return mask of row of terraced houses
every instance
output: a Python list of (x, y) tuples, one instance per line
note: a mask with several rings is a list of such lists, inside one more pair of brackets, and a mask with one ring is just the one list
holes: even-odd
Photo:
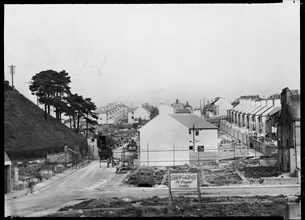
[(243, 144), (255, 149), (267, 155), (271, 155), (277, 152), (279, 167), (285, 172), (300, 172), (300, 90), (290, 90), (289, 88), (285, 88), (280, 95), (273, 95), (267, 99), (263, 99), (258, 96), (243, 96), (236, 100), (233, 108), (227, 110), (227, 119), (220, 121), (220, 128), (238, 140)]

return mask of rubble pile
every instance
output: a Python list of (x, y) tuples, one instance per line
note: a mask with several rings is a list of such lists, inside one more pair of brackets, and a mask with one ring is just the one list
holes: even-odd
[(245, 167), (240, 171), (244, 172), (244, 176), (247, 178), (253, 178), (270, 177), (275, 177), (279, 176), (282, 172), (278, 170), (278, 167), (266, 167), (259, 166), (255, 167)]
[(240, 184), (243, 182), (242, 180), (237, 173), (233, 170), (224, 170), (220, 169), (218, 170), (214, 170), (204, 169), (202, 173), (206, 180), (210, 185), (219, 186), (236, 184)]
[(154, 184), (157, 185), (161, 185), (165, 175), (167, 175), (167, 170), (165, 169), (155, 169), (154, 176)]
[[(125, 217), (129, 216), (134, 217), (198, 217), (213, 217), (217, 216), (226, 217), (230, 217), (243, 216), (248, 217), (253, 216), (257, 217), (266, 216), (284, 216), (286, 211), (287, 200), (295, 201), (295, 197), (286, 199), (286, 196), (279, 196), (256, 196), (240, 197), (236, 196), (224, 197), (205, 197), (202, 202), (202, 206), (200, 206), (198, 198), (194, 198), (179, 196), (174, 196), (172, 208), (168, 209), (168, 198), (160, 198), (156, 196), (147, 198), (116, 198), (118, 197), (92, 200), (85, 201), (74, 206), (69, 206), (62, 209), (60, 211), (67, 210), (71, 212), (58, 212), (47, 217), (120, 217)], [(108, 208), (115, 208), (112, 210), (105, 210)]]
[[(211, 162), (194, 164), (192, 167), (188, 166), (187, 164), (183, 166), (172, 166), (171, 169), (176, 172), (182, 172), (195, 171), (200, 170), (200, 186), (217, 186), (247, 184), (262, 184), (262, 178), (267, 177), (279, 176), (281, 173), (276, 165), (277, 162), (275, 158), (266, 157), (256, 158), (249, 157), (247, 158), (242, 158), (234, 160), (223, 160)], [(168, 168), (158, 168), (154, 167), (154, 185), (167, 185), (168, 181), (167, 176)], [(132, 185), (137, 185), (138, 178), (138, 174), (135, 170), (129, 174), (129, 175), (125, 181), (125, 183)], [(244, 181), (247, 179), (249, 181)]]
[(98, 131), (99, 131), (102, 133), (109, 133), (112, 135), (113, 139), (113, 144), (114, 142), (116, 146), (119, 146), (129, 141), (130, 139), (138, 137), (137, 136), (137, 129), (132, 128), (131, 126), (124, 128), (121, 126), (109, 124), (110, 125), (107, 124), (103, 125), (99, 125)]

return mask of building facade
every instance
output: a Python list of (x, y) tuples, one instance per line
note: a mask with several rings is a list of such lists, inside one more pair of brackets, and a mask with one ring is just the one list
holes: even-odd
[(176, 99), (176, 102), (172, 104), (171, 103), (171, 107), (174, 109), (174, 113), (178, 112), (179, 111), (184, 109), (184, 104), (180, 102), (179, 103), (179, 99)]
[(222, 120), (220, 124), (221, 129), (242, 142), (243, 144), (250, 145), (250, 137), (266, 137), (266, 121), (272, 111), (280, 106), (280, 99), (262, 99), (257, 96), (241, 96), (245, 98), (239, 98), (239, 103), (234, 108), (227, 110), (227, 120)]
[(177, 113), (172, 115), (164, 114), (160, 114), (145, 125), (139, 130), (139, 141), (140, 145), (138, 155), (139, 155), (140, 165), (151, 166), (168, 166), (189, 164), (190, 162), (191, 153), (199, 151), (203, 152), (217, 152), (218, 142), (218, 132), (217, 127), (202, 119), (192, 114)]
[(173, 107), (169, 106), (171, 105), (165, 104), (159, 104), (157, 108), (158, 108), (159, 112), (159, 114), (168, 114), (166, 115), (174, 114), (174, 110)]
[(4, 176), (5, 180), (4, 178), (4, 192), (5, 194), (11, 192), (12, 190), (12, 179), (11, 175), (12, 171), (12, 163), (8, 156), (6, 152), (4, 152), (4, 157), (5, 167), (4, 172), (5, 170)]
[(150, 120), (150, 111), (142, 105), (139, 105), (137, 109), (134, 110), (134, 118), (137, 122), (139, 119), (144, 120)]
[(227, 112), (228, 110), (233, 108), (233, 105), (231, 104), (226, 100), (220, 97), (216, 97), (215, 99), (208, 103), (205, 107), (205, 114), (207, 118), (225, 117), (227, 116)]
[(300, 139), (301, 135), (300, 131), (301, 127), (300, 120), (300, 95), (298, 90), (289, 90), (289, 88), (282, 89), (281, 98), (281, 111), (279, 119), (278, 134), (278, 156), (279, 168), (284, 172), (298, 172), (300, 169), (300, 151), (301, 141)]
[(98, 120), (98, 124), (114, 124), (118, 123), (122, 120), (127, 119), (127, 116), (129, 108), (125, 105), (120, 103), (118, 104), (114, 103), (110, 103), (97, 109), (96, 112), (96, 114), (97, 112), (99, 117)]

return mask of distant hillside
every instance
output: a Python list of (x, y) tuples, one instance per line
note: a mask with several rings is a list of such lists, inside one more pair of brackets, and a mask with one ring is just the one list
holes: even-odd
[(17, 91), (4, 91), (4, 132), (5, 138), (4, 142), (5, 146), (5, 150), (11, 159), (35, 158), (44, 156), (46, 152), (51, 153), (63, 151), (65, 145), (71, 147), (78, 145), (81, 150), (86, 148), (87, 145), (85, 137), (76, 133), (71, 129), (59, 122), (54, 117), (49, 116), (47, 120), (44, 119), (44, 111)]

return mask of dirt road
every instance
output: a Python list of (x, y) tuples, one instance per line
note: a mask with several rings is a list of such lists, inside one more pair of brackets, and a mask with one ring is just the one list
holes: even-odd
[[(103, 197), (134, 197), (141, 198), (157, 196), (162, 197), (168, 197), (168, 189), (166, 186), (160, 187), (151, 187), (151, 188), (127, 186), (122, 184), (125, 175), (123, 174), (116, 175), (115, 168), (107, 168), (104, 162), (101, 169), (98, 161), (93, 161), (92, 163), (61, 179), (54, 183), (39, 190), (39, 184), (36, 188), (38, 190), (31, 195), (23, 196), (5, 201), (5, 216), (18, 216), (27, 217), (44, 216), (55, 212), (61, 208), (66, 206), (75, 204), (87, 199), (93, 199)], [(276, 195), (280, 194), (293, 195), (300, 193), (300, 185), (284, 186), (286, 185), (272, 186), (265, 185), (253, 186), (255, 185), (243, 186), (211, 187), (201, 187), (202, 197), (214, 196), (253, 195)]]

